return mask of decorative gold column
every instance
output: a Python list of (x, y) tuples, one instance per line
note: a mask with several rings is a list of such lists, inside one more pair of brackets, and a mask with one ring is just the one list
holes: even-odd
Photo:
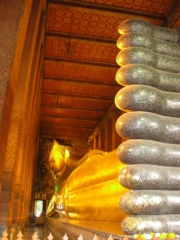
[(101, 128), (101, 148), (100, 149), (105, 151), (105, 128)]
[[(32, 1), (25, 1), (22, 12), (23, 16), (22, 22), (20, 22), (20, 30), (22, 27), (22, 36), (18, 36), (16, 40), (17, 46), (19, 46), (19, 53), (23, 49), (21, 58), (21, 54), (16, 53), (17, 56), (13, 59), (16, 66), (17, 73), (14, 77), (18, 78), (17, 83), (12, 86), (14, 98), (11, 115), (9, 118), (9, 129), (7, 142), (7, 146), (5, 154), (5, 159), (3, 177), (3, 184), (0, 202), (0, 226), (10, 226), (12, 223), (16, 225), (19, 221), (19, 214), (20, 200), (23, 200), (22, 191), (22, 182), (20, 178), (22, 170), (22, 160), (26, 161), (22, 148), (25, 147), (24, 140), (25, 142), (25, 136), (27, 136), (26, 125), (29, 121), (25, 121), (27, 112), (27, 103), (32, 105), (33, 101), (30, 101), (29, 96), (31, 95), (32, 87), (30, 87), (30, 82), (32, 85), (36, 78), (32, 78), (32, 72), (34, 69), (33, 59), (37, 58), (37, 52), (35, 51), (37, 44), (37, 37), (41, 13), (43, 6), (43, 0), (33, 0), (32, 10), (31, 8)], [(31, 161), (33, 166), (35, 154), (34, 153), (36, 149), (38, 124), (33, 124), (34, 129), (33, 129), (35, 137), (33, 137), (33, 142), (27, 150), (32, 153), (31, 159), (26, 159)], [(25, 170), (25, 172), (31, 171), (33, 168)], [(27, 196), (26, 199), (26, 203), (31, 196)], [(36, 123), (39, 123), (39, 119), (35, 118)], [(29, 178), (32, 182), (32, 172)], [(25, 39), (24, 43), (22, 43), (23, 35)], [(15, 83), (17, 79), (13, 79), (13, 83)], [(19, 5), (16, 10), (19, 8), (23, 8)], [(32, 11), (29, 18), (30, 9)], [(13, 0), (13, 9), (15, 4)], [(22, 2), (18, 4), (22, 5)]]
[[(118, 135), (116, 131), (115, 132), (115, 137), (114, 135), (115, 141), (115, 149), (119, 148), (118, 147), (122, 142), (123, 141), (122, 138)], [(115, 119), (115, 123), (120, 116), (121, 114), (122, 116), (122, 111), (118, 109), (115, 109), (115, 114), (114, 115)]]
[(93, 149), (96, 149), (96, 135), (93, 140)]
[[(4, 72), (1, 76), (1, 86), (3, 86), (0, 91), (0, 95), (3, 100), (0, 106), (0, 152), (1, 173), (0, 174), (2, 185), (0, 204), (0, 226), (9, 226), (12, 221), (12, 205), (13, 197), (12, 192), (14, 193), (15, 189), (11, 182), (15, 180), (15, 176), (13, 170), (13, 165), (14, 159), (11, 154), (14, 150), (8, 147), (7, 141), (10, 142), (10, 137), (12, 145), (15, 145), (13, 135), (12, 139), (9, 131), (12, 126), (12, 109), (14, 97), (15, 93), (18, 88), (17, 83), (21, 59), (29, 18), (32, 2), (32, 0), (26, 1), (13, 0), (10, 2), (4, 1), (1, 5), (0, 14), (0, 18), (2, 18), (3, 27), (1, 31), (3, 38), (0, 38), (0, 45), (5, 46), (2, 53), (2, 57), (4, 54), (3, 62), (1, 68)], [(7, 217), (10, 213), (11, 216), (7, 221)], [(7, 138), (8, 135), (9, 141)]]
[[(41, 44), (43, 40), (42, 33), (43, 33), (44, 25), (44, 21), (45, 15), (44, 17), (44, 12), (41, 12), (42, 6), (43, 5), (39, 5), (39, 11), (41, 14), (40, 22), (37, 23), (37, 27), (39, 23), (37, 38), (36, 40), (35, 53), (33, 59), (33, 63), (31, 71), (30, 79), (28, 88), (28, 92), (27, 96), (26, 103), (25, 113), (23, 117), (22, 129), (20, 138), (20, 142), (18, 154), (18, 162), (16, 178), (16, 189), (18, 185), (19, 186), (20, 186), (18, 194), (14, 200), (14, 204), (18, 203), (17, 204), (15, 208), (14, 206), (13, 213), (13, 218), (16, 223), (18, 223), (18, 221), (22, 221), (22, 219), (20, 219), (20, 214), (21, 208), (20, 210), (21, 204), (21, 198), (24, 192), (22, 191), (23, 183), (22, 179), (24, 178), (26, 171), (27, 161), (29, 161), (28, 158), (24, 158), (23, 153), (24, 155), (24, 147), (26, 138), (28, 119), (31, 118), (30, 112), (30, 108), (33, 103), (33, 93), (35, 90), (35, 84), (37, 80), (37, 72), (39, 69), (39, 60), (41, 53), (42, 55), (41, 48)], [(32, 161), (34, 161), (33, 158)]]
[[(1, 31), (0, 36), (1, 55), (1, 59), (0, 63), (1, 69), (0, 86), (1, 84), (0, 93), (1, 100), (0, 103), (0, 162), (1, 166), (0, 173), (0, 193), (1, 191), (3, 170), (5, 159), (6, 147), (11, 115), (12, 107), (14, 96), (16, 90), (16, 86), (19, 70), (24, 43), (27, 27), (30, 12), (31, 8), (32, 0), (27, 1), (27, 0), (22, 1), (18, 0), (14, 0), (10, 1), (3, 1), (1, 4), (0, 13)], [(4, 185), (5, 189), (7, 186), (7, 184), (5, 188), (5, 182)]]
[[(25, 148), (24, 157), (26, 160), (27, 158), (26, 171), (24, 171), (22, 179), (24, 184), (23, 183), (22, 189), (23, 193), (22, 198), (27, 200), (26, 201), (26, 202), (21, 201), (21, 213), (20, 213), (22, 220), (26, 220), (27, 218), (27, 211), (29, 211), (29, 204), (27, 199), (31, 197), (32, 196), (29, 196), (31, 189), (27, 188), (30, 187), (30, 183), (28, 177), (27, 179), (27, 175), (32, 167), (30, 164), (37, 157), (36, 155), (37, 151), (36, 153), (37, 148), (33, 148), (34, 153), (31, 156), (30, 149), (27, 147), (33, 145), (34, 143), (39, 137), (38, 135), (39, 131), (33, 133), (33, 129), (39, 129), (39, 122), (40, 114), (39, 116), (40, 110), (40, 96), (41, 98), (40, 92), (42, 81), (42, 77), (40, 69), (38, 72), (38, 76), (37, 76), (35, 88), (36, 90), (33, 95), (33, 101), (30, 112), (30, 117), (28, 123), (27, 136), (25, 144)], [(42, 59), (41, 59), (39, 64), (41, 65), (42, 63)], [(38, 106), (34, 109), (33, 106)], [(32, 175), (30, 178), (32, 179)], [(41, 51), (43, 51), (42, 48)], [(31, 183), (32, 185), (32, 180)]]
[(107, 119), (107, 149), (108, 151), (112, 151), (112, 119)]

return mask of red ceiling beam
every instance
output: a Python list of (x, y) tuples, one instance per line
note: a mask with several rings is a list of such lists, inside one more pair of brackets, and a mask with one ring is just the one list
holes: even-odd
[[(51, 113), (51, 116), (57, 118), (61, 119), (62, 118), (62, 119), (65, 118), (71, 119), (82, 120), (97, 121), (98, 123), (101, 119), (101, 117), (94, 118), (88, 117), (84, 116), (86, 117), (83, 117), (79, 116), (75, 118), (76, 117), (67, 116), (63, 117), (64, 116), (60, 116), (57, 114), (52, 115)], [(41, 114), (41, 117), (45, 117), (49, 116), (49, 114)]]
[(65, 128), (71, 129), (84, 130), (84, 129), (88, 130), (92, 130), (90, 131), (94, 130), (94, 129), (93, 125), (92, 127), (87, 126), (83, 126), (79, 125), (80, 126), (67, 125), (69, 124), (64, 125), (55, 123), (52, 123), (52, 126), (49, 124), (45, 122), (41, 121), (40, 126), (45, 127), (51, 127), (49, 126), (61, 129), (67, 129)]
[(112, 68), (117, 68), (118, 71), (119, 66), (116, 64), (102, 62), (88, 61), (83, 60), (71, 59), (65, 58), (49, 57), (45, 57), (44, 60), (47, 61), (45, 60), (49, 61), (64, 62), (70, 63), (81, 64), (87, 65), (98, 66)]
[(40, 132), (45, 132), (49, 134), (62, 134), (63, 132), (64, 136), (66, 134), (73, 134), (84, 135), (89, 136), (92, 132), (94, 130), (86, 128), (69, 127), (65, 128), (62, 125), (62, 127), (51, 125), (43, 125), (41, 124), (40, 128)]
[(68, 5), (78, 7), (93, 9), (103, 11), (111, 12), (115, 12), (120, 14), (124, 14), (132, 16), (141, 16), (149, 18), (154, 18), (164, 20), (166, 20), (165, 16), (163, 15), (152, 13), (135, 10), (122, 8), (119, 7), (94, 3), (90, 2), (92, 3), (83, 2), (75, 0), (48, 0), (48, 3), (52, 3), (64, 5)]
[(40, 127), (41, 131), (45, 131), (44, 130), (48, 132), (50, 131), (54, 132), (53, 131), (55, 128), (56, 130), (55, 134), (61, 132), (65, 132), (70, 133), (68, 132), (75, 133), (73, 132), (77, 133), (77, 132), (81, 135), (88, 134), (92, 133), (92, 128), (78, 127), (74, 127), (68, 126), (70, 127), (59, 126), (55, 125), (51, 126), (47, 124), (41, 124)]
[[(68, 100), (70, 99), (72, 100), (76, 99), (74, 100), (78, 99), (76, 100), (82, 100), (82, 98), (82, 97), (79, 97), (75, 95), (74, 97), (72, 94), (66, 95), (63, 96), (63, 93), (62, 96), (62, 97)], [(104, 98), (103, 100), (99, 99), (102, 97), (95, 96), (95, 98), (91, 98), (91, 96), (89, 99), (89, 96), (80, 95), (83, 96), (83, 100), (84, 99), (90, 101), (96, 101), (96, 99), (100, 101), (104, 102)], [(47, 96), (52, 94), (48, 92), (49, 93), (46, 93), (42, 92), (42, 95), (46, 97)], [(59, 95), (61, 98), (61, 93), (57, 93), (56, 95)], [(109, 102), (112, 102), (110, 99)], [(119, 90), (118, 88), (117, 91)]]
[[(69, 126), (76, 126), (89, 127), (89, 126), (93, 128), (98, 124), (98, 120), (86, 120), (88, 119), (83, 120), (74, 118), (60, 117), (62, 118), (51, 116), (42, 116), (41, 119), (41, 123), (45, 122), (45, 123), (49, 124), (53, 124), (53, 123), (59, 125), (57, 124), (62, 125), (63, 125), (65, 121)], [(74, 125), (69, 122), (75, 122), (78, 124)], [(54, 122), (55, 120), (55, 123)]]
[(45, 133), (40, 133), (41, 138), (42, 137), (49, 138), (53, 138), (67, 140), (87, 140), (88, 142), (88, 137), (90, 136), (80, 136), (76, 134), (72, 135), (71, 133), (71, 135), (65, 134), (67, 135), (59, 134), (52, 134), (54, 135)]
[(67, 78), (51, 77), (44, 76), (43, 79), (44, 80), (60, 81), (62, 81), (70, 83), (76, 83), (85, 84), (89, 84), (103, 86), (111, 86), (120, 87), (116, 81), (113, 82), (115, 83), (104, 82), (100, 81), (102, 82), (95, 82), (84, 80), (75, 79)]
[(94, 112), (99, 112), (103, 114), (107, 111), (105, 110), (90, 108), (84, 108), (74, 107), (73, 105), (73, 108), (69, 106), (57, 105), (51, 105), (45, 104), (41, 104), (42, 107), (46, 107), (56, 109), (66, 109), (75, 111), (86, 112), (86, 111), (89, 112), (89, 111)]
[(94, 96), (90, 97), (90, 96), (79, 95), (73, 94), (69, 95), (71, 94), (59, 93), (51, 92), (43, 91), (42, 94), (57, 95), (59, 95), (61, 97), (66, 97), (70, 96), (77, 99), (79, 98), (80, 99), (84, 99), (89, 100), (87, 99), (92, 100), (100, 100), (112, 102), (114, 98), (113, 96), (112, 98), (106, 97), (102, 97), (102, 96), (100, 97), (96, 96), (98, 97)]
[(72, 39), (76, 39), (90, 41), (95, 42), (108, 43), (114, 45), (116, 45), (117, 40), (113, 39), (106, 38), (96, 37), (88, 36), (84, 35), (80, 35), (71, 33), (71, 35), (69, 35), (69, 33), (54, 32), (52, 31), (46, 31), (45, 36), (56, 37), (68, 38), (70, 37)]

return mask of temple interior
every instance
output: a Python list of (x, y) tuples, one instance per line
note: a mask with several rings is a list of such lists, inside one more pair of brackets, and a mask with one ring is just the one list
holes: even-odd
[[(49, 155), (54, 146), (58, 145), (65, 146), (72, 156), (76, 156), (80, 159), (91, 150), (99, 149), (105, 152), (113, 152), (125, 140), (117, 134), (115, 127), (116, 121), (124, 112), (116, 107), (114, 101), (115, 96), (122, 86), (117, 83), (115, 77), (119, 67), (116, 62), (116, 57), (120, 50), (117, 47), (117, 41), (120, 36), (118, 29), (119, 24), (127, 19), (142, 19), (156, 26), (177, 30), (180, 26), (180, 0), (174, 0), (27, 0), (8, 0), (0, 2), (0, 24), (1, 28), (0, 35), (0, 68), (1, 72), (0, 81), (0, 226), (0, 235), (7, 229), (9, 236), (21, 230), (23, 233), (28, 226), (45, 226), (56, 236), (60, 236), (69, 231), (70, 239), (74, 239), (75, 232), (89, 237), (98, 232), (107, 232), (116, 235), (123, 235), (120, 225), (120, 221), (115, 224), (108, 220), (108, 214), (104, 214), (104, 218), (99, 222), (89, 216), (92, 210), (88, 208), (87, 218), (78, 220), (67, 220), (66, 215), (60, 223), (58, 214), (53, 218), (46, 217), (46, 213), (54, 193), (56, 178), (52, 173), (49, 161)], [(91, 227), (91, 232), (85, 230)]]

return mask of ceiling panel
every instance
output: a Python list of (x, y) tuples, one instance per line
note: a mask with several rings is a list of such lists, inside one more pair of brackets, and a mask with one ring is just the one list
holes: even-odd
[(49, 116), (41, 116), (41, 123), (48, 124), (66, 126), (78, 126), (85, 127), (89, 128), (94, 129), (96, 125), (98, 122), (98, 120), (89, 120), (85, 119), (85, 120), (69, 118), (61, 118)]
[(41, 125), (40, 132), (42, 136), (44, 136), (43, 135), (47, 137), (48, 136), (53, 136), (59, 138), (68, 139), (69, 137), (72, 138), (72, 137), (75, 139), (81, 138), (79, 139), (85, 139), (87, 140), (89, 135), (91, 134), (92, 130), (85, 129), (81, 130), (83, 129), (64, 128), (55, 127), (51, 126), (47, 126)]
[[(69, 5), (65, 5), (50, 3), (48, 6), (47, 30), (47, 31), (67, 33), (82, 35), (98, 37), (104, 38), (117, 39), (119, 35), (117, 30), (120, 23), (128, 18), (133, 18), (138, 16), (134, 15), (128, 15), (123, 13), (98, 10), (90, 8), (78, 7)], [(165, 22), (161, 19), (157, 19), (151, 18), (141, 17), (143, 19), (148, 20), (153, 24), (157, 25), (161, 25)], [(131, 2), (136, 2), (135, 0)], [(155, 2), (154, 5), (155, 7)]]
[(42, 94), (42, 99), (41, 103), (42, 105), (55, 106), (57, 107), (60, 106), (68, 107), (90, 109), (97, 109), (101, 110), (106, 111), (112, 102), (111, 100), (103, 101), (105, 100), (98, 100), (82, 98), (75, 97), (69, 96), (63, 96), (46, 94)]
[(78, 96), (80, 95), (84, 97), (96, 97), (100, 99), (103, 98), (110, 98), (113, 100), (114, 97), (117, 92), (120, 88), (120, 86), (116, 85), (110, 86), (106, 85), (94, 84), (83, 83), (77, 82), (79, 83), (68, 81), (62, 81), (58, 80), (44, 79), (43, 81), (43, 85), (42, 89), (43, 93), (55, 93), (60, 95), (62, 94)]
[(48, 116), (65, 117), (81, 119), (91, 119), (100, 120), (102, 118), (103, 114), (102, 112), (99, 112), (91, 110), (82, 110), (66, 109), (62, 108), (48, 107), (42, 106), (41, 108), (41, 112), (42, 116)]
[(116, 63), (116, 57), (119, 51), (115, 44), (103, 42), (92, 41), (81, 39), (76, 39), (65, 37), (50, 36), (46, 36), (46, 47), (45, 56), (50, 57), (64, 58), (75, 59), (90, 61), (104, 62), (109, 63)]
[(84, 81), (85, 80), (95, 82), (99, 81), (104, 82), (115, 83), (115, 75), (118, 69), (118, 66), (113, 68), (93, 65), (75, 63), (63, 62), (56, 61), (50, 60), (45, 60), (44, 65), (44, 76), (46, 77), (50, 77), (67, 78), (80, 80)]
[(153, 0), (107, 0), (73, 0), (79, 2), (94, 3), (103, 5), (112, 6), (125, 9), (131, 9), (146, 12), (160, 14), (167, 14), (174, 1), (175, 0), (165, 0), (161, 1)]
[[(71, 133), (75, 134), (84, 135), (88, 136), (92, 131), (92, 129), (84, 128), (84, 129), (81, 127), (82, 128), (74, 127), (70, 127), (72, 128), (66, 127), (57, 126), (43, 125), (42, 123), (41, 127), (41, 131), (44, 132), (44, 131), (48, 133), (51, 132), (58, 134), (62, 133), (63, 131), (63, 134), (73, 134)], [(81, 131), (83, 129), (83, 132)]]

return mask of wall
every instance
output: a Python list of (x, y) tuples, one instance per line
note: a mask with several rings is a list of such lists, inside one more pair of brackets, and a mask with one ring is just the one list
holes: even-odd
[(34, 174), (36, 163), (38, 146), (41, 93), (43, 49), (45, 17), (45, 0), (10, 0), (1, 2), (0, 15), (0, 23), (1, 27), (0, 38), (0, 50), (1, 48), (0, 65), (1, 72), (0, 81), (0, 116), (0, 165), (1, 163), (0, 173), (0, 232), (9, 227), (19, 228), (29, 221), (32, 190), (34, 185)]

